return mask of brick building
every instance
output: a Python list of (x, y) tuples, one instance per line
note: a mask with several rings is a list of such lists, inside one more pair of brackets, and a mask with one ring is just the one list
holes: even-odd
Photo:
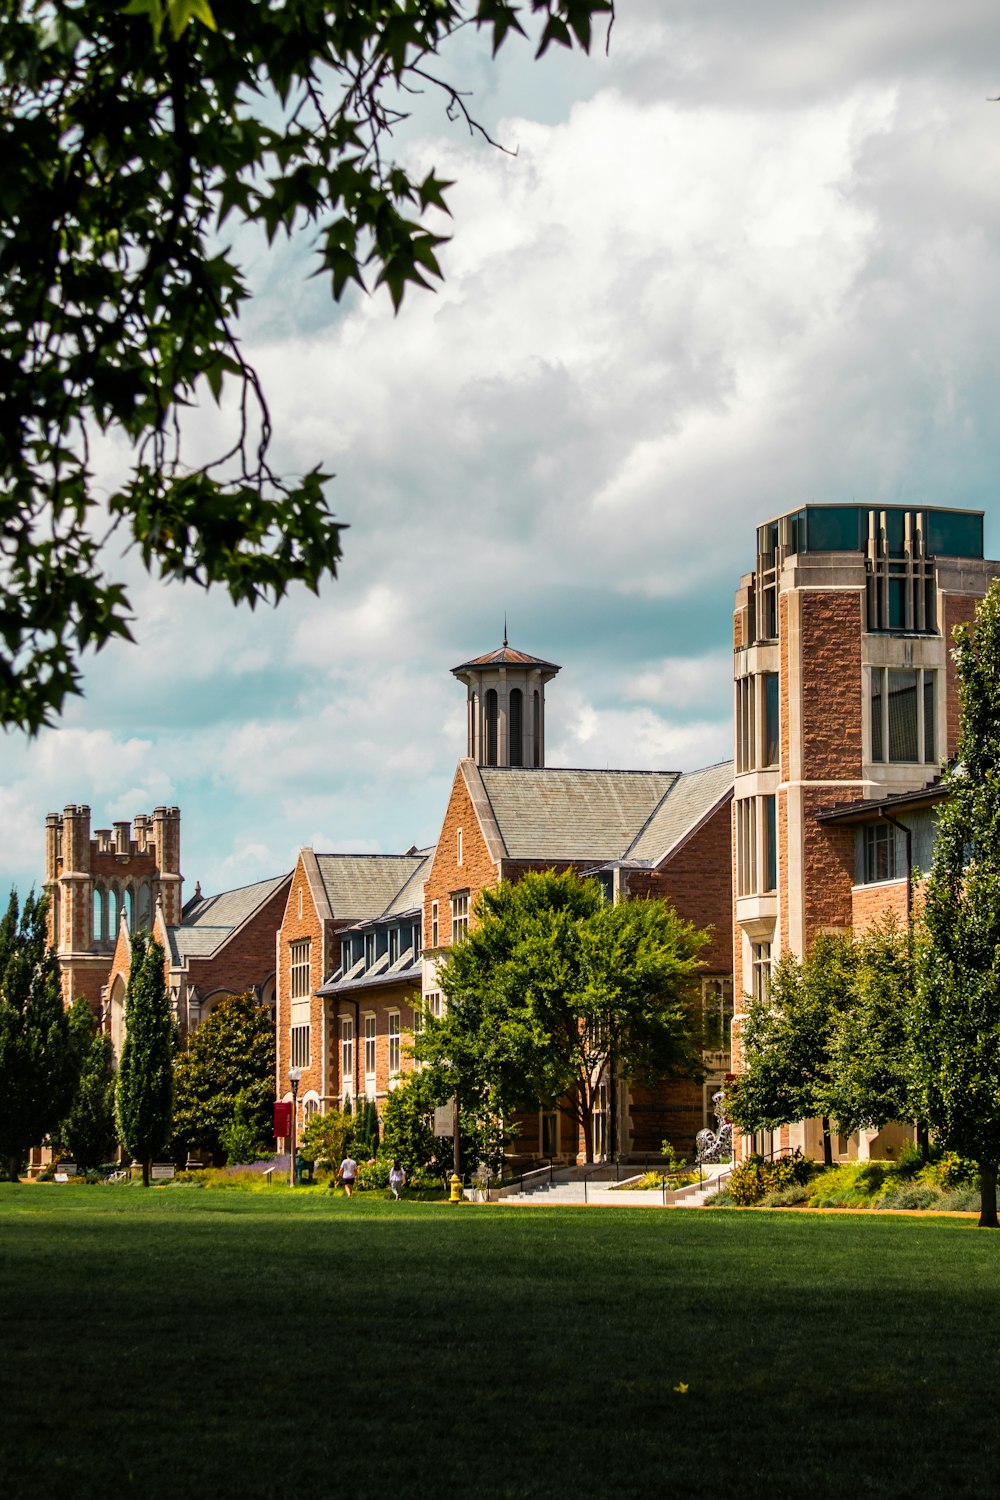
[[(250, 992), (274, 1015), (276, 966), (275, 937), (292, 879), (290, 873), (206, 898), (199, 888), (183, 909), (181, 922), (169, 925), (162, 904), (156, 903), (151, 927), (152, 935), (164, 948), (166, 981), (172, 1009), (182, 1036), (191, 1031), (228, 995)], [(131, 931), (123, 918), (102, 997), (105, 1016), (118, 1054), (123, 1038), (124, 1004), (131, 963)]]
[[(702, 984), (707, 1030), (718, 1043), (706, 1059), (707, 1083), (672, 1083), (653, 1093), (633, 1088), (622, 1078), (604, 1087), (597, 1119), (597, 1155), (657, 1152), (666, 1135), (685, 1153), (710, 1115), (707, 1103), (729, 1065), (729, 1021), (732, 1009), (732, 899), (729, 803), (733, 792), (731, 763), (689, 773), (552, 769), (544, 765), (545, 686), (560, 668), (514, 649), (505, 642), (501, 648), (453, 669), (468, 690), (468, 754), (458, 765), (439, 838), (427, 872), (423, 898), (423, 1004), (434, 1013), (440, 1009), (437, 963), (467, 928), (479, 892), (531, 870), (571, 868), (599, 879), (611, 900), (646, 896), (668, 898), (682, 916), (714, 930)], [(520, 1122), (520, 1152), (575, 1160), (582, 1146), (567, 1116), (543, 1112)], [(610, 1141), (612, 1120), (617, 1124), (618, 1141)]]
[(72, 806), (46, 816), (44, 889), (49, 899), (49, 933), (61, 967), (65, 1002), (84, 996), (97, 1011), (103, 999), (122, 920), (130, 931), (150, 927), (158, 904), (168, 925), (181, 922), (180, 813), (177, 807), (157, 807), (151, 815), (138, 815), (131, 824), (123, 820), (91, 834), (91, 809), (88, 805)]
[[(959, 706), (949, 645), (954, 625), (971, 620), (1000, 564), (983, 559), (983, 513), (934, 508), (808, 505), (758, 526), (755, 569), (741, 579), (734, 606), (735, 774), (733, 810), (734, 898), (734, 973), (738, 1011), (745, 997), (765, 995), (773, 962), (784, 952), (806, 955), (818, 932), (861, 930), (888, 909), (905, 916), (912, 898), (912, 871), (930, 865), (939, 765), (955, 750)], [(784, 1128), (773, 1146), (799, 1146), (812, 1156), (822, 1151), (818, 1121)], [(841, 1156), (896, 1149), (901, 1128), (891, 1126), (882, 1138), (834, 1142)]]
[(300, 849), (277, 935), (277, 1096), (291, 1100), (290, 1068), (301, 1069), (298, 1092), (298, 1125), (363, 1093), (383, 1099), (391, 1080), (403, 1068), (402, 1035), (412, 1031), (415, 1006), (419, 1010), (419, 892), (429, 852), (413, 849), (402, 855), (317, 854), (310, 848)]

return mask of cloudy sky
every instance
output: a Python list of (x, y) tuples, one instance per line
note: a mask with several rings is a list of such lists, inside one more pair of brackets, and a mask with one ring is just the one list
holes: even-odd
[(337, 514), (350, 524), (340, 581), (267, 612), (235, 611), (223, 598), (144, 580), (127, 559), (139, 646), (113, 646), (88, 664), (86, 698), (32, 745), (11, 734), (0, 745), (0, 790), (6, 878), (26, 886), (40, 877), (45, 812), (88, 801), (97, 827), (167, 802), (181, 805), (185, 889), (221, 890), (288, 869), (300, 844), (324, 850), (399, 850), (434, 840), (464, 734), (464, 694), (448, 669), (500, 643), (506, 611), (512, 644), (563, 664), (548, 693), (549, 764), (689, 769), (730, 755), (730, 618), (733, 588), (752, 562), (755, 523), (807, 500), (924, 502), (985, 508), (988, 555), (999, 557), (1000, 103), (1000, 19), (991, 0), (842, 0), (826, 6), (771, 0), (620, 0), (608, 58), (552, 55), (534, 64), (527, 47), (507, 46), (497, 66), (467, 37), (451, 59), (452, 72), (475, 88), (478, 117), (517, 155), (504, 155), (468, 137), (429, 99), (399, 145), (408, 162), (456, 180), (443, 290), (410, 296), (397, 319), (383, 297), (334, 306), (312, 270), (307, 243), (248, 253), (258, 295), (243, 332), (270, 394), (279, 467), (332, 467)]

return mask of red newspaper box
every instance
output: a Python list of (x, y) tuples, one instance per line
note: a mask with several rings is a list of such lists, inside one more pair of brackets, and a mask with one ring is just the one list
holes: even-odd
[(290, 1138), (292, 1129), (292, 1104), (288, 1101), (277, 1101), (273, 1108), (274, 1134), (276, 1138)]

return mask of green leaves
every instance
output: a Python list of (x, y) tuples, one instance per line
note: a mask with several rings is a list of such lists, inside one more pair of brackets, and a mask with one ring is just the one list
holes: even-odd
[[(318, 461), (303, 475), (277, 475), (268, 464), (273, 431), (266, 394), (238, 339), (238, 323), (249, 290), (231, 249), (218, 250), (218, 231), (234, 214), (274, 237), (309, 230), (315, 242), (315, 274), (327, 278), (333, 298), (384, 286), (398, 312), (409, 288), (430, 288), (442, 277), (440, 224), (451, 184), (431, 171), (419, 176), (389, 151), (408, 91), (438, 91), (447, 113), (474, 128), (460, 85), (438, 76), (436, 60), (446, 40), (471, 22), (492, 34), (494, 50), (512, 33), (589, 47), (591, 17), (610, 12), (609, 0), (532, 0), (531, 10), (498, 0), (359, 0), (328, 6), (313, 0), (133, 0), (124, 8), (58, 2), (43, 28), (15, 11), (0, 29), (0, 547), (0, 722), (36, 732), (82, 687), (80, 655), (131, 635), (129, 602), (104, 559), (108, 522), (155, 573), (225, 588), (235, 602), (278, 601), (294, 583), (314, 590), (338, 568), (342, 529), (326, 496), (330, 476)], [(95, 489), (89, 454), (96, 435), (113, 431), (125, 439), (131, 471), (110, 498)], [(218, 406), (219, 451), (206, 462), (189, 459), (187, 412), (208, 398)]]

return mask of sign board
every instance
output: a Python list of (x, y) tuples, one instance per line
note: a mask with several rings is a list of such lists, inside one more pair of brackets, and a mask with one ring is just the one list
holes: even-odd
[(173, 1164), (154, 1164), (151, 1165), (150, 1177), (152, 1181), (165, 1181), (173, 1180), (175, 1173), (175, 1168)]
[(54, 1182), (67, 1182), (69, 1179), (68, 1174), (64, 1172), (56, 1172), (54, 1175)]
[(454, 1104), (450, 1102), (442, 1106), (437, 1107), (434, 1112), (434, 1135), (444, 1137), (454, 1137)]
[(290, 1138), (292, 1129), (292, 1105), (290, 1101), (277, 1101), (274, 1105), (274, 1134), (276, 1138)]

